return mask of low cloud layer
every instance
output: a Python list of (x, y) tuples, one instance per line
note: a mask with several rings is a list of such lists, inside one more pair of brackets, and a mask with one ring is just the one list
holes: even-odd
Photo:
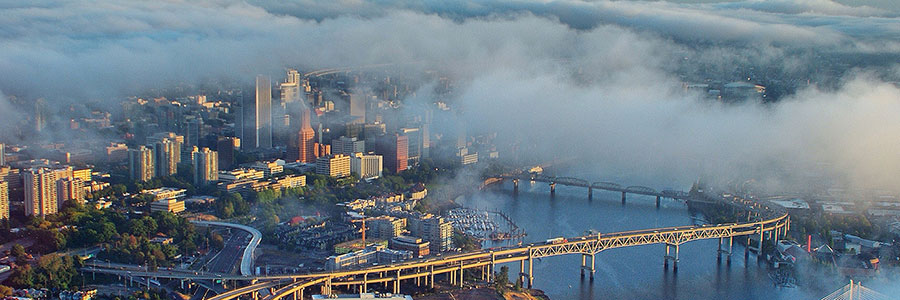
[[(279, 77), (285, 67), (318, 68), (416, 62), (416, 68), (443, 70), (461, 82), (458, 103), (478, 128), (496, 128), (507, 136), (518, 136), (548, 158), (562, 152), (591, 161), (588, 172), (610, 176), (653, 176), (657, 185), (681, 187), (700, 176), (726, 177), (755, 176), (772, 186), (790, 185), (823, 174), (843, 185), (900, 188), (890, 179), (900, 177), (900, 148), (894, 135), (900, 131), (900, 92), (873, 71), (864, 69), (837, 75), (843, 79), (835, 87), (806, 87), (776, 104), (717, 105), (681, 90), (682, 74), (749, 66), (774, 68), (787, 73), (807, 72), (822, 53), (897, 55), (900, 51), (900, 26), (896, 26), (898, 12), (889, 5), (862, 6), (856, 3), (815, 0), (744, 1), (725, 3), (691, 3), (608, 1), (372, 1), (101, 1), (91, 2), (52, 0), (0, 4), (0, 92), (23, 99), (47, 98), (51, 103), (115, 100), (144, 90), (204, 79), (228, 78), (248, 82), (258, 73)], [(700, 70), (684, 70), (684, 66), (704, 65)]]

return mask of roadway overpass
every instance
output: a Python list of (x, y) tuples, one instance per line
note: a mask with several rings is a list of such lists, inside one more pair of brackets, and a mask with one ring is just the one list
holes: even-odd
[(240, 266), (240, 273), (244, 276), (249, 276), (253, 274), (252, 270), (255, 251), (261, 240), (262, 236), (260, 231), (252, 227), (234, 223), (207, 221), (190, 221), (193, 223), (204, 227), (213, 226), (227, 227), (242, 230), (251, 233), (251, 239), (247, 246), (244, 249)]

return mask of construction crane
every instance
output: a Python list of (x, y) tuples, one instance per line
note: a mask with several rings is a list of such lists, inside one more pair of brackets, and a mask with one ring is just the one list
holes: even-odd
[(364, 223), (368, 220), (377, 219), (374, 217), (366, 217), (359, 219), (355, 220), (351, 220), (351, 222), (356, 223), (361, 223), (361, 230), (360, 228), (362, 244), (363, 248), (367, 247), (366, 246), (366, 232), (368, 228), (366, 227), (366, 223)]

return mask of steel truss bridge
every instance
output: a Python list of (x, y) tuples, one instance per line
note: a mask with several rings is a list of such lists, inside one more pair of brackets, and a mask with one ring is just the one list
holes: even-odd
[[(595, 255), (609, 249), (656, 244), (665, 244), (664, 266), (667, 270), (671, 261), (674, 273), (678, 268), (680, 245), (696, 240), (719, 239), (717, 256), (720, 261), (724, 254), (730, 264), (734, 238), (745, 239), (749, 246), (751, 236), (762, 242), (766, 240), (777, 240), (785, 236), (790, 228), (790, 217), (786, 212), (772, 209), (761, 203), (740, 199), (725, 199), (720, 197), (700, 195), (690, 196), (679, 193), (658, 192), (646, 187), (625, 187), (612, 183), (590, 183), (576, 178), (529, 175), (525, 179), (551, 183), (551, 192), (554, 183), (579, 186), (661, 197), (669, 197), (691, 201), (714, 202), (747, 212), (747, 222), (710, 225), (669, 227), (580, 236), (540, 243), (466, 253), (406, 262), (387, 266), (368, 266), (357, 269), (315, 273), (265, 276), (244, 276), (209, 273), (160, 272), (147, 272), (120, 270), (97, 267), (82, 268), (84, 272), (104, 273), (129, 277), (145, 277), (187, 280), (223, 280), (231, 289), (208, 299), (223, 300), (244, 298), (273, 300), (278, 299), (302, 299), (306, 289), (319, 289), (314, 293), (331, 294), (334, 287), (365, 292), (375, 285), (382, 285), (383, 289), (399, 293), (402, 285), (412, 284), (419, 286), (433, 287), (436, 280), (445, 281), (461, 287), (466, 279), (464, 273), (477, 276), (483, 281), (491, 281), (497, 264), (519, 262), (518, 278), (525, 285), (532, 288), (534, 279), (533, 266), (535, 259), (572, 254), (581, 255), (581, 276), (588, 274), (593, 280), (595, 269)], [(524, 178), (516, 176), (499, 178), (520, 180)], [(749, 253), (749, 247), (745, 247), (745, 258)]]
[[(583, 187), (588, 189), (588, 198), (593, 199), (593, 189), (617, 192), (621, 192), (622, 196), (622, 203), (626, 203), (626, 194), (636, 194), (656, 197), (656, 205), (659, 206), (661, 198), (668, 198), (678, 200), (683, 200), (698, 201), (698, 199), (691, 197), (689, 193), (683, 191), (671, 190), (658, 191), (652, 188), (644, 186), (625, 186), (612, 182), (593, 182), (580, 178), (560, 176), (550, 176), (541, 174), (525, 173), (519, 173), (515, 174), (504, 174), (490, 177), (490, 182), (495, 182), (505, 180), (512, 180), (514, 187), (514, 193), (518, 192), (519, 180), (540, 182), (544, 182), (549, 184), (551, 196), (555, 195), (555, 189), (557, 184), (570, 186)], [(699, 200), (703, 203), (708, 201)]]

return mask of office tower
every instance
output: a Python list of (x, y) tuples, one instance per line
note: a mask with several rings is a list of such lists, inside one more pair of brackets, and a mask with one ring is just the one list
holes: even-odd
[(365, 152), (365, 142), (356, 138), (352, 138), (344, 136), (341, 137), (332, 141), (331, 146), (331, 152), (335, 154), (342, 154), (351, 155), (355, 153), (361, 152)]
[(375, 152), (384, 156), (384, 168), (395, 174), (407, 169), (408, 165), (408, 140), (407, 136), (399, 134), (394, 134), (392, 135), (385, 135), (378, 138), (375, 147)]
[(233, 168), (234, 160), (234, 152), (235, 148), (239, 146), (236, 137), (220, 137), (217, 142), (217, 147), (218, 167), (222, 170), (230, 170)]
[(299, 154), (298, 161), (305, 163), (312, 163), (316, 162), (316, 154), (315, 156), (316, 148), (315, 133), (310, 124), (310, 109), (303, 109), (301, 120), (301, 128), (299, 134), (298, 146), (299, 148)]
[(151, 179), (155, 176), (154, 151), (144, 146), (140, 146), (136, 149), (128, 149), (129, 159), (129, 170), (131, 179), (137, 181), (147, 181)]
[(23, 176), (25, 213), (28, 216), (35, 216), (44, 217), (48, 215), (54, 214), (58, 211), (57, 196), (57, 178), (55, 173), (45, 168), (33, 168), (23, 172)]
[(365, 124), (363, 131), (362, 139), (367, 139), (371, 140), (383, 135), (386, 133), (386, 127), (384, 123), (374, 123), (370, 124)]
[(270, 78), (260, 75), (256, 77), (256, 94), (254, 106), (254, 128), (256, 133), (255, 148), (268, 149), (272, 148), (272, 122), (271, 99), (271, 88)]
[(46, 114), (47, 106), (45, 100), (42, 98), (40, 98), (35, 101), (34, 117), (35, 123), (35, 128), (37, 132), (41, 132), (46, 126)]
[(157, 176), (167, 176), (177, 174), (177, 166), (181, 159), (180, 146), (177, 142), (168, 139), (164, 139), (152, 145), (155, 158), (154, 160), (156, 169), (155, 174)]
[(84, 198), (84, 181), (78, 178), (62, 178), (57, 181), (57, 210), (61, 210), (65, 202), (71, 200), (77, 201), (81, 202)]
[(1, 143), (0, 144), (0, 166), (6, 165), (5, 164), (5, 145)]
[(349, 176), (351, 172), (350, 167), (350, 157), (342, 154), (335, 155), (331, 155), (320, 157), (316, 160), (316, 173), (319, 174), (337, 178)]
[(301, 75), (298, 71), (293, 69), (289, 69), (287, 73), (287, 77), (284, 82), (280, 84), (281, 100), (282, 103), (290, 103), (297, 102), (304, 98), (303, 96), (303, 92), (300, 87), (301, 87)]
[(187, 132), (185, 136), (185, 143), (188, 147), (197, 146), (201, 146), (201, 140), (204, 135), (203, 130), (204, 124), (203, 120), (200, 116), (196, 116), (187, 121)]
[(348, 94), (348, 99), (350, 107), (350, 115), (361, 119), (361, 121), (365, 121), (366, 113), (366, 97), (357, 95), (350, 93), (352, 94)]
[(383, 162), (383, 158), (381, 155), (357, 153), (351, 154), (351, 172), (357, 174), (362, 179), (378, 178), (382, 176)]
[(410, 165), (416, 164), (419, 160), (421, 155), (422, 149), (422, 144), (421, 131), (417, 128), (402, 128), (398, 130), (401, 134), (406, 136), (408, 140), (408, 146), (407, 157)]
[(8, 220), (10, 215), (9, 189), (9, 184), (4, 181), (0, 181), (0, 219)]
[(198, 149), (197, 147), (193, 147), (192, 155), (194, 182), (195, 185), (200, 186), (209, 184), (218, 180), (218, 163), (217, 152), (206, 148)]

